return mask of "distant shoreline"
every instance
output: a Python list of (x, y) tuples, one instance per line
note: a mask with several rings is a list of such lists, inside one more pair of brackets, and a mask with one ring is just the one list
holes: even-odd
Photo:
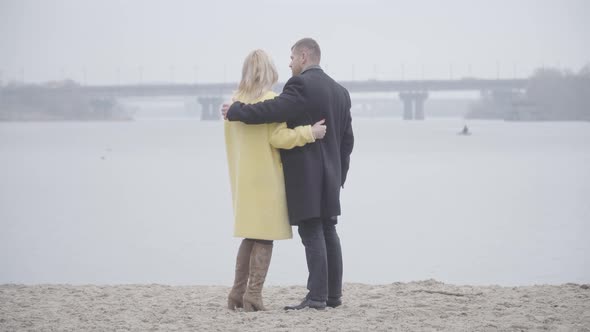
[(4, 122), (5, 123), (15, 123), (38, 122), (131, 122), (136, 120), (132, 118), (112, 119), (73, 119), (51, 118), (52, 119), (46, 118), (32, 118), (28, 119), (0, 119), (0, 123)]

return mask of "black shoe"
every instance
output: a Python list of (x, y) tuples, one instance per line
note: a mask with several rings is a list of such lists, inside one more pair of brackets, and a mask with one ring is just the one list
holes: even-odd
[(326, 304), (328, 307), (335, 308), (343, 304), (341, 298), (328, 298)]
[(284, 309), (287, 310), (300, 310), (306, 308), (310, 308), (320, 310), (322, 310), (326, 308), (326, 302), (320, 301), (316, 301), (309, 299), (304, 299), (299, 305), (289, 306), (285, 306)]

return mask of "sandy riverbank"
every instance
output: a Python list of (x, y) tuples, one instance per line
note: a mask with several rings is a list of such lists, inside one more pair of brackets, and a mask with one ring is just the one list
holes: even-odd
[(303, 286), (266, 287), (264, 295), (268, 311), (255, 313), (235, 312), (226, 309), (226, 294), (230, 288), (223, 286), (179, 286), (153, 285), (78, 286), (62, 285), (0, 285), (0, 331), (50, 330), (71, 331), (148, 331), (152, 330), (175, 331), (359, 331), (375, 330), (392, 331), (540, 331), (590, 331), (590, 290), (587, 285), (570, 284), (517, 287), (481, 286), (454, 286), (430, 280), (416, 282), (381, 285), (345, 284), (344, 306), (323, 311), (307, 310), (295, 312), (282, 311), (284, 305), (298, 302), (306, 291)]

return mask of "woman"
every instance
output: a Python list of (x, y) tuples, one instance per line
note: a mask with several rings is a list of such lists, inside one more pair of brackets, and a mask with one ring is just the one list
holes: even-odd
[[(278, 149), (290, 149), (310, 143), (324, 136), (326, 128), (321, 121), (311, 126), (302, 126), (290, 129), (283, 123), (249, 125), (239, 122), (226, 121), (224, 125), (227, 155), (235, 220), (234, 229), (234, 236), (243, 238), (237, 254), (234, 284), (228, 298), (228, 308), (233, 309), (243, 307), (245, 311), (265, 310), (262, 301), (262, 289), (272, 256), (273, 240), (290, 239), (292, 234), (288, 219), (282, 166)], [(243, 65), (241, 82), (232, 100), (247, 103), (254, 103), (274, 98), (276, 94), (271, 89), (278, 79), (278, 74), (270, 57), (263, 50), (255, 50), (246, 57)]]

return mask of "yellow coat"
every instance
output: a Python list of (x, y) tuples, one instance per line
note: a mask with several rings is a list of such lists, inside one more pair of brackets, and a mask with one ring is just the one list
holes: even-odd
[[(277, 123), (254, 125), (249, 125), (239, 122), (225, 121), (224, 126), (226, 147), (234, 214), (234, 237), (268, 240), (292, 239), (292, 233), (288, 218), (282, 165), (278, 148), (289, 149), (307, 144), (315, 141), (310, 126), (302, 126), (291, 129), (287, 128), (286, 123)], [(261, 101), (274, 98), (276, 94), (270, 91), (256, 101), (238, 101), (255, 103)]]

